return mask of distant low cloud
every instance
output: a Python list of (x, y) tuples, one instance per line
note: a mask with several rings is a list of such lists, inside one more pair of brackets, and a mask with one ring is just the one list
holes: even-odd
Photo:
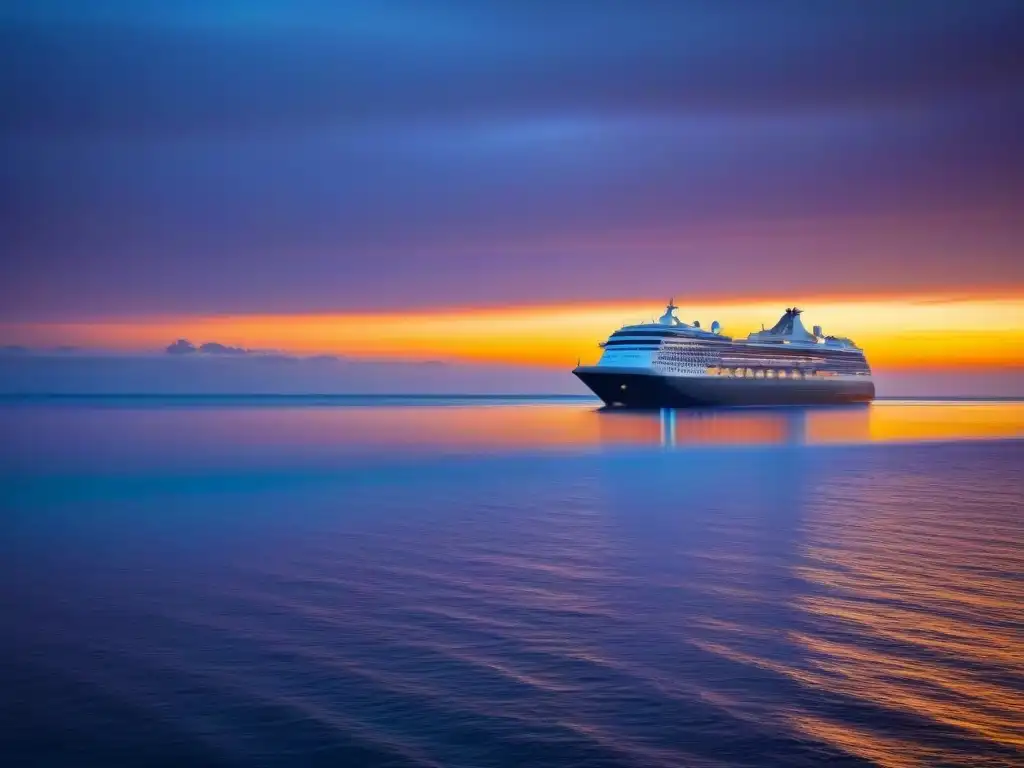
[(230, 346), (215, 342), (208, 342), (201, 345), (197, 351), (204, 354), (225, 355), (244, 355), (250, 352), (243, 348)]
[(218, 342), (206, 342), (197, 347), (187, 339), (179, 339), (166, 347), (166, 353), (174, 355), (204, 354), (209, 355), (245, 355), (250, 354), (250, 350), (223, 344)]
[(183, 354), (191, 354), (197, 351), (196, 347), (192, 343), (185, 339), (179, 339), (171, 344), (166, 349), (167, 354), (174, 354), (178, 355)]

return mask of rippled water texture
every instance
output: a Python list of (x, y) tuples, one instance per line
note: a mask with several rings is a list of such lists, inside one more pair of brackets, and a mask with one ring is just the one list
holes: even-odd
[(0, 405), (0, 610), (0, 758), (3, 765), (658, 766), (1024, 766), (1024, 403), (885, 403), (858, 409), (627, 414), (599, 412), (581, 403), (66, 401)]

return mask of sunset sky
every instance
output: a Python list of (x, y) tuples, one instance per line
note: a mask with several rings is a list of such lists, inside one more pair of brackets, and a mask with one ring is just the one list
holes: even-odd
[(178, 337), (262, 349), (374, 359), (483, 361), (561, 367), (596, 358), (596, 343), (624, 321), (651, 320), (674, 295), (683, 320), (719, 321), (737, 336), (773, 322), (786, 306), (801, 305), (807, 322), (859, 341), (877, 368), (1024, 369), (1024, 5), (1019, 2), (599, 2), (266, 3), (62, 2), (39, 0), (0, 7), (1, 81), (0, 344), (156, 353)]

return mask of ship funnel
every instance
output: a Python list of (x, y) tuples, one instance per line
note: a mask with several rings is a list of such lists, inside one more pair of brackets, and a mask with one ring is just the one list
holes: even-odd
[(658, 322), (663, 325), (679, 325), (680, 321), (675, 317), (674, 312), (678, 307), (674, 305), (674, 301), (670, 299), (670, 301), (666, 308), (665, 313), (659, 318)]
[(711, 323), (711, 329), (712, 333), (717, 334), (721, 333), (721, 324), (716, 320)]
[(815, 337), (822, 338), (823, 336), (822, 327), (819, 325), (814, 325), (813, 328), (813, 334)]

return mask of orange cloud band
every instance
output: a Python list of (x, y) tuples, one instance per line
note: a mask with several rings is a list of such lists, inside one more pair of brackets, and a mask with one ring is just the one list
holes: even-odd
[[(255, 349), (272, 349), (295, 354), (338, 354), (359, 358), (444, 359), (551, 366), (573, 366), (578, 358), (590, 363), (599, 357), (598, 342), (624, 323), (650, 321), (663, 311), (657, 301), (610, 305), (572, 305), (346, 314), (298, 315), (190, 316), (62, 323), (11, 324), (3, 327), (4, 337), (16, 343), (40, 346), (63, 344), (128, 351), (157, 351), (179, 337), (198, 343), (209, 341)], [(901, 298), (825, 299), (804, 302), (806, 325), (822, 325), (827, 333), (852, 337), (865, 349), (872, 365), (883, 368), (1024, 367), (1024, 297), (949, 299), (927, 295)], [(725, 332), (737, 337), (774, 322), (788, 302), (776, 300), (755, 301), (684, 304), (679, 314), (683, 320), (721, 321)]]

